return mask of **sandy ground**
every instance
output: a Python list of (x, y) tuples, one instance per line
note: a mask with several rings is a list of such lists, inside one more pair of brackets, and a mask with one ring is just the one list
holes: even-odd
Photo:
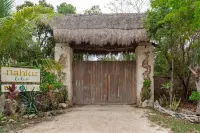
[(147, 110), (135, 108), (131, 106), (127, 105), (117, 105), (97, 106), (93, 106), (89, 105), (91, 106), (74, 107), (72, 112), (67, 112), (67, 113), (60, 116), (55, 117), (54, 121), (44, 122), (39, 124), (34, 126), (35, 127), (30, 127), (21, 131), (18, 132), (20, 133), (169, 133), (169, 130), (160, 128), (152, 125), (145, 116), (147, 114)]

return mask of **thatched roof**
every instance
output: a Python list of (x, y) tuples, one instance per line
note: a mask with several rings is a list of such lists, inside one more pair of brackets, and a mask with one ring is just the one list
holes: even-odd
[(88, 53), (89, 49), (103, 51), (107, 50), (112, 52), (112, 50), (117, 51), (129, 51), (133, 51), (137, 45), (143, 44), (149, 42), (146, 32), (144, 28), (143, 23), (144, 14), (101, 14), (99, 15), (64, 15), (58, 16), (54, 18), (50, 25), (53, 29), (55, 39), (57, 43), (69, 43), (76, 50), (84, 51), (84, 49)]

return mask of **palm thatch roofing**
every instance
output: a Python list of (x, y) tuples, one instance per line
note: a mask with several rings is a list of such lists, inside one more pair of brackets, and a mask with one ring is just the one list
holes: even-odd
[(50, 24), (53, 30), (56, 43), (68, 43), (72, 47), (73, 47), (75, 52), (82, 53), (82, 52), (87, 53), (95, 53), (124, 52), (134, 52), (135, 48), (139, 45), (144, 45), (149, 44), (149, 40), (146, 32), (143, 25), (143, 20), (145, 16), (144, 14), (102, 14), (98, 15), (62, 15), (54, 17)]

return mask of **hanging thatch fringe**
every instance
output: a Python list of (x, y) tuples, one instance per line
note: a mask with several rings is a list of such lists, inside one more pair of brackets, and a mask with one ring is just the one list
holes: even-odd
[(61, 29), (58, 29), (54, 30), (54, 36), (57, 42), (59, 42), (63, 43), (68, 42), (68, 43), (73, 42), (76, 44), (86, 43), (86, 44), (102, 46), (106, 45), (109, 43), (110, 45), (114, 45), (116, 44), (124, 46), (129, 46), (129, 45), (147, 41), (146, 31), (144, 29), (128, 30), (123, 30), (105, 29), (91, 29), (85, 30), (81, 29), (75, 30)]
[(143, 22), (142, 21), (144, 17), (144, 14), (102, 14), (100, 15), (71, 15), (59, 16), (55, 17), (51, 23), (52, 24), (50, 24), (54, 31), (54, 35), (56, 42), (61, 43), (74, 43), (78, 45), (83, 43), (96, 46), (103, 46), (108, 44), (113, 45), (129, 46), (129, 45), (149, 42), (146, 32), (143, 26)]

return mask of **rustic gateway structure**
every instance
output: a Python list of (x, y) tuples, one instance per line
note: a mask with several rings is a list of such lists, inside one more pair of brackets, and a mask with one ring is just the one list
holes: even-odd
[[(148, 41), (147, 35), (142, 22), (144, 15), (142, 14), (103, 14), (99, 15), (68, 15), (55, 17), (51, 23), (51, 27), (53, 28), (54, 36), (56, 41), (55, 54), (55, 59), (62, 64), (64, 68), (62, 71), (64, 75), (63, 82), (68, 89), (69, 96), (69, 100), (76, 104), (132, 104), (141, 104), (141, 98), (140, 96), (144, 80), (147, 79), (152, 81), (151, 88), (152, 96), (151, 100), (153, 100), (153, 63), (154, 57), (152, 44)], [(102, 62), (95, 61), (91, 62), (77, 61), (73, 61), (73, 53), (103, 54), (113, 53), (117, 53), (120, 52), (135, 52), (136, 56), (136, 61)]]

